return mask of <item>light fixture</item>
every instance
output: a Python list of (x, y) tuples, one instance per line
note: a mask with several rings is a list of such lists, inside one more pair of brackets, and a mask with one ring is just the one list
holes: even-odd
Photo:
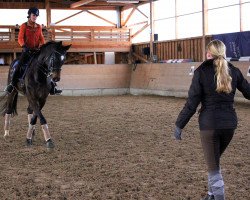
[(123, 4), (132, 3), (139, 3), (139, 0), (107, 0), (107, 3), (125, 3)]

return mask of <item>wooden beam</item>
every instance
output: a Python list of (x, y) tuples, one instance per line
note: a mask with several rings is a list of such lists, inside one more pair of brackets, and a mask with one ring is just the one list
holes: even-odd
[(135, 12), (136, 8), (137, 7), (133, 7), (132, 11), (130, 13), (127, 18), (122, 25), (122, 26), (126, 26), (126, 25), (128, 21), (131, 17), (134, 12)]
[(134, 34), (130, 37), (133, 38), (135, 37), (150, 25), (148, 24), (145, 25), (139, 30)]
[(178, 20), (177, 15), (177, 0), (175, 0), (175, 39), (179, 38), (178, 37), (178, 21), (177, 18)]
[(128, 10), (129, 9), (135, 7), (135, 6), (136, 5), (136, 7), (138, 7), (142, 5), (150, 3), (149, 2), (148, 0), (147, 2), (143, 2), (136, 4), (128, 4), (127, 5), (122, 7), (122, 11)]
[(202, 60), (204, 61), (206, 58), (206, 37), (208, 26), (208, 4), (207, 0), (202, 0)]
[(116, 24), (98, 15), (96, 15), (96, 14), (89, 11), (86, 12), (88, 13), (100, 19), (101, 19), (106, 22), (115, 26), (116, 26)]
[(80, 6), (85, 5), (89, 3), (96, 1), (94, 0), (82, 0), (71, 4), (70, 7), (71, 8), (75, 8)]
[(139, 25), (148, 23), (148, 21), (144, 21), (136, 23), (135, 23), (128, 26), (126, 27), (130, 27)]
[(244, 31), (243, 30), (243, 25), (242, 21), (243, 17), (242, 4), (242, 2), (244, 1), (240, 0), (239, 1), (240, 6), (239, 4), (240, 9), (239, 7), (240, 22), (240, 32)]
[(74, 14), (63, 19), (56, 22), (54, 23), (57, 24), (68, 19), (81, 13), (85, 11), (86, 10), (81, 10), (83, 11), (80, 11)]
[(46, 13), (47, 23), (47, 27), (50, 27), (51, 21), (51, 13), (50, 2), (51, 1), (47, 0), (45, 2)]
[(97, 55), (95, 51), (94, 54), (94, 64), (97, 64)]
[(148, 19), (148, 16), (139, 9), (137, 7), (136, 10), (140, 13), (146, 18)]
[[(110, 29), (115, 30), (124, 31), (128, 31), (128, 29), (126, 28), (117, 28), (113, 26), (67, 26), (55, 25), (57, 26), (52, 26), (51, 29), (55, 29), (59, 28), (64, 29), (71, 29), (75, 31), (81, 31), (90, 30), (94, 29), (92, 30), (98, 30), (96, 31), (101, 30), (99, 31), (112, 30)], [(5, 26), (8, 27), (15, 27), (13, 26)], [(0, 26), (0, 28), (2, 27), (4, 26)]]
[(148, 60), (137, 54), (133, 52), (132, 55), (144, 62), (147, 63), (148, 63)]
[(33, 7), (37, 7), (39, 9), (44, 9), (45, 7), (45, 3), (37, 2), (0, 2), (0, 9), (27, 9), (28, 11), (28, 8)]
[(154, 40), (154, 5), (152, 1), (153, 0), (150, 0), (150, 56), (151, 62), (153, 62), (153, 58), (154, 54), (153, 50), (154, 50), (153, 46)]

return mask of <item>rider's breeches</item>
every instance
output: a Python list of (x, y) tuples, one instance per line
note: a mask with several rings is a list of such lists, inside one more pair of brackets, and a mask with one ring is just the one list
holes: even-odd
[(202, 146), (203, 148), (204, 156), (208, 169), (208, 184), (209, 194), (213, 194), (215, 198), (215, 200), (223, 200), (225, 199), (224, 192), (224, 184), (222, 176), (220, 169), (220, 158), (223, 153), (229, 144), (234, 134), (234, 129), (221, 129), (219, 130), (201, 130), (200, 133)]
[[(27, 63), (29, 62), (30, 56), (28, 52), (22, 52), (22, 55), (20, 57), (18, 65), (17, 65), (15, 70), (12, 76), (11, 83), (12, 85), (16, 85), (17, 81), (18, 83), (18, 78), (20, 75), (20, 71), (23, 66), (26, 67)], [(23, 71), (25, 70), (24, 68)]]

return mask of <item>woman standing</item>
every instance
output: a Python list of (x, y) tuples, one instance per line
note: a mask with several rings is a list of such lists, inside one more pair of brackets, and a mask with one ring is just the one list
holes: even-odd
[(220, 168), (220, 158), (230, 142), (237, 126), (237, 116), (233, 105), (236, 88), (242, 93), (245, 98), (250, 100), (250, 85), (246, 79), (245, 80), (240, 70), (225, 60), (226, 52), (226, 48), (223, 42), (219, 40), (212, 40), (207, 47), (207, 60), (204, 62), (195, 70), (193, 79), (189, 89), (187, 102), (177, 118), (174, 135), (177, 140), (181, 139), (182, 130), (196, 111), (197, 108), (200, 102), (201, 106), (199, 117), (200, 136), (204, 154), (208, 169), (208, 194), (203, 200), (225, 200), (224, 187), (223, 179)]

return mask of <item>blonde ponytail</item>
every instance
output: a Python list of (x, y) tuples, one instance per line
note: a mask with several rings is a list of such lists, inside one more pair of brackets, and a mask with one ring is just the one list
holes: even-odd
[(232, 79), (229, 73), (229, 70), (227, 62), (224, 58), (220, 56), (216, 59), (215, 59), (214, 63), (216, 67), (216, 74), (217, 86), (216, 91), (220, 93), (222, 92), (229, 93), (232, 91), (232, 87), (231, 85)]
[(229, 73), (229, 69), (227, 61), (225, 60), (225, 56), (226, 48), (224, 44), (224, 43), (219, 40), (212, 40), (208, 45), (208, 50), (212, 55), (213, 59), (214, 57), (215, 72), (217, 84), (216, 91), (220, 93), (222, 92), (229, 93), (232, 91), (232, 87), (231, 82), (232, 84), (232, 78)]

